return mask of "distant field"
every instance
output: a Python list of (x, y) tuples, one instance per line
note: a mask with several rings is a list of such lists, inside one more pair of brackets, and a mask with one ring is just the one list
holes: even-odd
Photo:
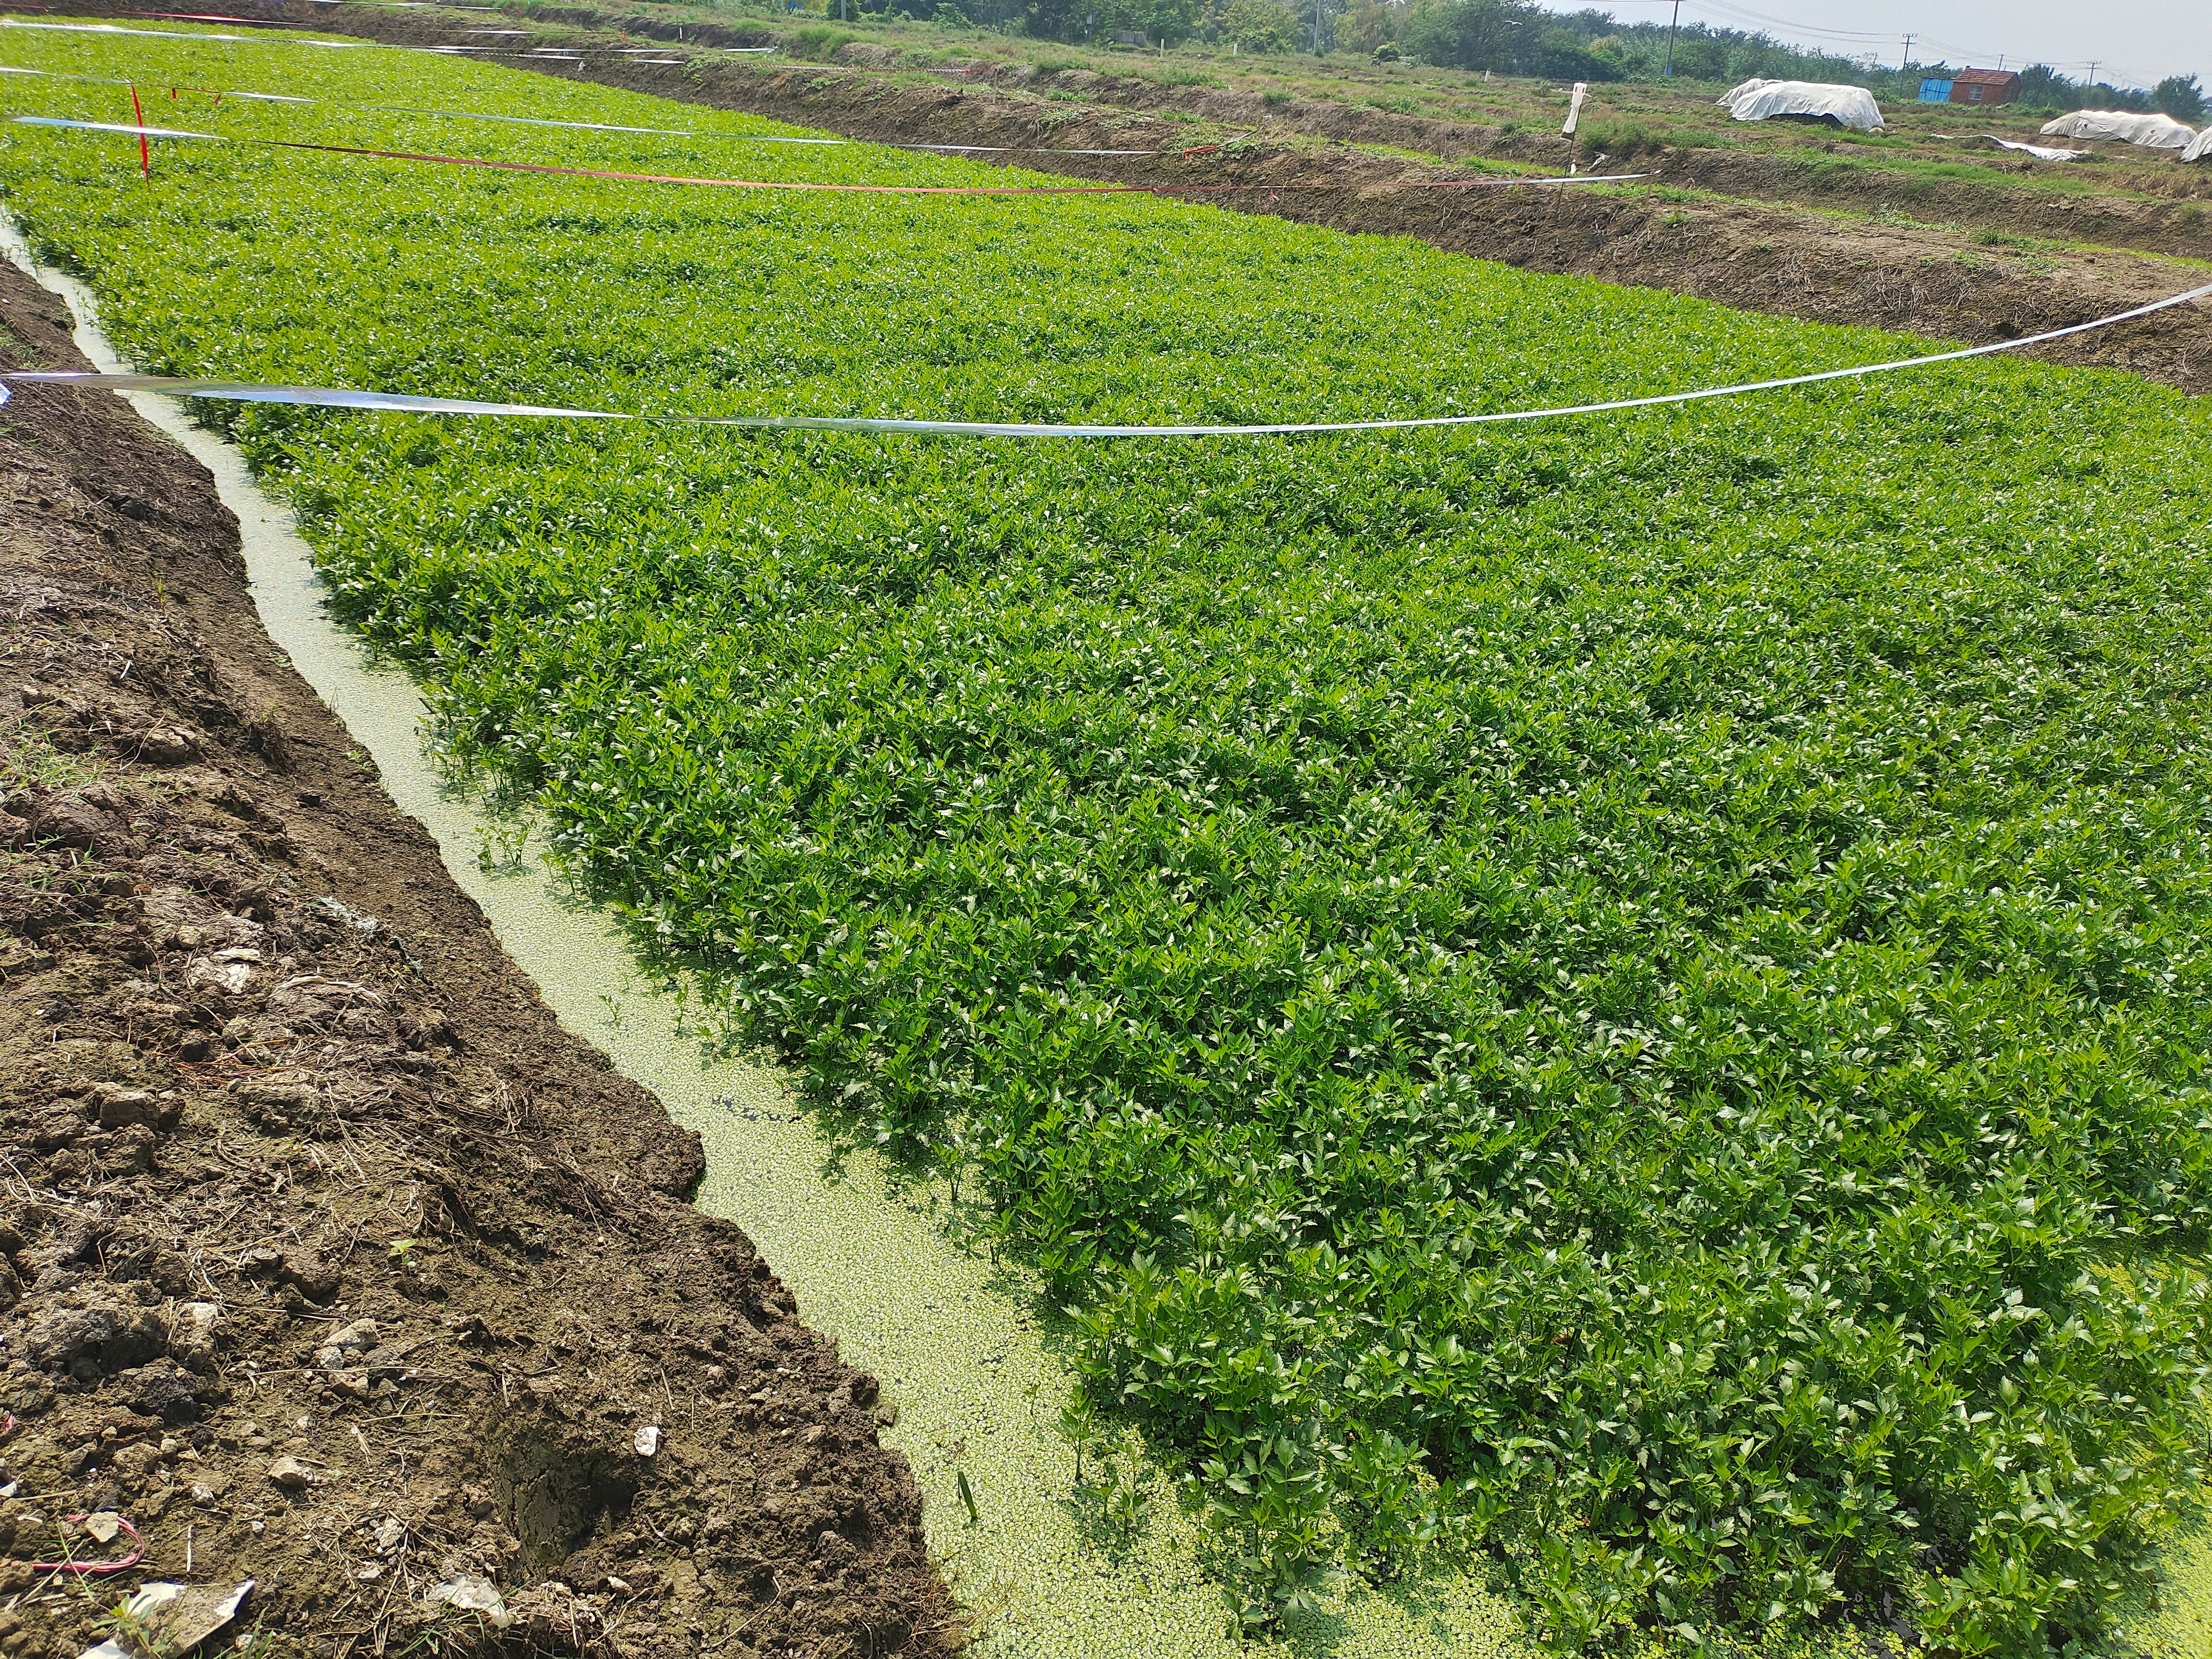
[[(983, 28), (950, 28), (901, 18), (795, 16), (765, 7), (645, 3), (621, 15), (758, 31), (789, 57), (825, 61), (848, 42), (886, 50), (908, 67), (963, 62), (1024, 64), (1053, 76), (1071, 68), (1105, 77), (1106, 85), (1076, 94), (1146, 108), (1121, 91), (1118, 82), (1147, 83), (1198, 105), (1213, 93), (1250, 100), (1249, 120), (1290, 135), (1302, 127), (1307, 104), (1486, 128), (1490, 142), (1562, 153), (1567, 88), (1562, 82), (1370, 59), (1357, 52), (1231, 55), (1226, 45), (1186, 41), (1167, 51), (1063, 45)], [(1726, 85), (1682, 79), (1668, 84), (1629, 82), (1594, 83), (1583, 119), (1585, 157), (1604, 151), (1649, 155), (1665, 147), (1746, 151), (1789, 165), (1832, 156), (1842, 166), (1912, 175), (1929, 171), (2002, 189), (2212, 198), (2212, 166), (2183, 167), (2172, 155), (2121, 144), (2075, 145), (2094, 153), (2089, 162), (2058, 167), (1997, 150), (1984, 136), (2032, 142), (2051, 112), (2031, 106), (1939, 106), (1884, 96), (1885, 133), (1863, 134), (1785, 122), (1735, 123), (1716, 101)], [(523, 3), (510, 9), (551, 36), (563, 33), (577, 8)]]
[[(418, 670), (451, 747), (537, 804), (579, 872), (665, 959), (698, 969), (734, 1041), (772, 1049), (848, 1133), (952, 1173), (1059, 1304), (1092, 1407), (1139, 1421), (1218, 1522), (1242, 1617), (1266, 1626), (1335, 1566), (1387, 1579), (1439, 1553), (1495, 1547), (1555, 1644), (1901, 1619), (1958, 1651), (2026, 1654), (2097, 1636), (2202, 1474), (2212, 988), (2212, 412), (2136, 380), (2000, 362), (1673, 412), (1410, 436), (1098, 443), (853, 438), (212, 409), (299, 507), (343, 614)], [(1443, 414), (1614, 397), (1880, 359), (1912, 345), (1148, 198), (918, 198), (685, 190), (216, 146), (161, 145), (149, 184), (129, 139), (0, 126), (0, 197), (42, 250), (86, 275), (117, 340), (149, 369), (660, 411), (1237, 422)], [(225, 48), (21, 31), (3, 41), (20, 67), (325, 98), (311, 106), (160, 96), (158, 119), (202, 131), (626, 170), (837, 182), (1020, 183), (1027, 175), (879, 149), (757, 144), (767, 123), (433, 58), (259, 43)], [(11, 78), (14, 108), (112, 121), (118, 87)], [(687, 138), (496, 126), (382, 106), (684, 128)]]

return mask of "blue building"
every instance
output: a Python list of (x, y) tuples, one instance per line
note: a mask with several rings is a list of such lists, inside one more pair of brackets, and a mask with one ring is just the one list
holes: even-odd
[(1964, 69), (1948, 78), (1926, 77), (1921, 83), (1918, 101), (1978, 106), (2007, 104), (2017, 101), (2022, 92), (2022, 77), (2018, 72), (1985, 70)]

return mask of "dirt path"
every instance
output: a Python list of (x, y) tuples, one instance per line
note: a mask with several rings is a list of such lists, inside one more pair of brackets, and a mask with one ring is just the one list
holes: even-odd
[[(1536, 270), (1662, 288), (1759, 312), (1986, 343), (2092, 320), (2212, 280), (2212, 269), (2142, 251), (2163, 247), (2212, 260), (2212, 222), (2197, 200), (2146, 204), (2101, 197), (2062, 198), (2026, 189), (1995, 202), (1932, 182), (1914, 211), (1986, 217), (1996, 228), (1916, 224), (1893, 213), (1832, 212), (1752, 198), (1803, 185), (1804, 167), (1795, 160), (1693, 149), (1639, 158), (1653, 180), (1629, 189), (1413, 191), (1382, 187), (1404, 179), (1456, 176), (1437, 167), (1310, 141), (1312, 137), (1432, 145), (1431, 153), (1516, 155), (1533, 140), (1483, 143), (1481, 129), (1334, 105), (1293, 104), (1263, 112), (1249, 96), (1073, 70), (1055, 78), (1081, 102), (1048, 102), (1024, 91), (1031, 68), (993, 59), (927, 78), (891, 69), (885, 48), (852, 44), (831, 66), (696, 57), (681, 70), (600, 58), (542, 71), (765, 116), (867, 141), (1071, 148), (1164, 148), (1159, 159), (1037, 155), (980, 156), (1074, 177), (1153, 184), (1266, 184), (1279, 189), (1209, 198), (1219, 205), (1361, 232), (1416, 236), (1442, 248)], [(2195, 393), (2212, 392), (2212, 306), (2200, 305), (2034, 351), (2046, 360), (2127, 370)], [(240, 0), (236, 11), (400, 43), (448, 41), (455, 24), (429, 13)], [(1169, 107), (1211, 120), (1265, 119), (1271, 130), (1188, 155), (1175, 148), (1188, 130), (1151, 112)], [(592, 10), (539, 9), (532, 21), (582, 28), (605, 21), (648, 38), (667, 38), (677, 27), (642, 17), (607, 19)], [(684, 28), (711, 44), (743, 45), (774, 39), (763, 28)], [(1838, 201), (1871, 210), (1863, 175), (1835, 185)], [(2100, 235), (2130, 243), (2129, 248), (2080, 246)], [(134, 8), (93, 5), (85, 9), (121, 16)]]
[[(879, 1447), (876, 1388), (810, 1330), (741, 1233), (684, 1202), (703, 1169), (698, 1139), (556, 1022), (342, 728), (270, 644), (244, 591), (236, 526), (203, 470), (111, 396), (38, 387), (0, 410), (0, 1653), (21, 1659), (78, 1655), (125, 1590), (156, 1579), (222, 1589), (255, 1581), (236, 1626), (274, 1633), (273, 1655), (505, 1651), (604, 1656), (945, 1654), (958, 1628), (921, 1540), (921, 1498), (902, 1455)], [(80, 367), (58, 301), (0, 263), (0, 350), (15, 362)], [(144, 1558), (129, 1571), (84, 1579), (29, 1564), (118, 1559), (132, 1549), (135, 1526)], [(495, 1620), (460, 1606), (495, 1587), (505, 1603)]]

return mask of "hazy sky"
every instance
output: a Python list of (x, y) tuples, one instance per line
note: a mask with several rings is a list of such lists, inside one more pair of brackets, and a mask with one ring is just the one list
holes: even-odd
[[(2206, 0), (2109, 0), (2087, 6), (2081, 0), (1682, 0), (1683, 20), (1770, 33), (1778, 39), (1853, 55), (1875, 51), (1891, 68), (1898, 64), (1905, 30), (1915, 31), (1913, 60), (1942, 58), (1955, 65), (2014, 67), (2025, 62), (2046, 62), (2078, 78), (2095, 58), (2100, 81), (2148, 86), (2172, 73), (2194, 73), (2212, 87), (2212, 4)], [(1672, 0), (1543, 0), (1553, 9), (1568, 12), (1594, 3), (1626, 21), (1667, 20)]]

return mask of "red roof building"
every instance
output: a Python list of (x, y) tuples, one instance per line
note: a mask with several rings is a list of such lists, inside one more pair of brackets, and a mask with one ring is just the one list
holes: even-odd
[(2014, 72), (1968, 69), (1957, 71), (1953, 76), (1948, 102), (1956, 105), (1991, 105), (2009, 103), (2019, 100), (2022, 87), (2021, 76)]

